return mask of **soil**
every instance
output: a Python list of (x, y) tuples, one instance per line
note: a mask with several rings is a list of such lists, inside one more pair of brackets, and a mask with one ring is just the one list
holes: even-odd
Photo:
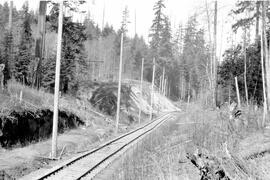
[[(18, 111), (13, 111), (7, 115), (0, 117), (0, 143), (2, 147), (7, 148), (11, 148), (17, 145), (22, 147), (30, 143), (36, 142), (41, 140), (46, 139), (51, 136), (52, 129), (52, 125), (53, 113), (50, 109), (44, 109), (35, 111), (26, 110)], [(59, 111), (58, 128), (58, 133), (62, 133), (66, 130), (75, 128), (80, 125), (84, 125), (84, 122), (82, 121), (74, 114), (62, 111)]]
[(58, 147), (57, 154), (59, 155), (63, 149), (63, 153), (60, 160), (55, 161), (49, 159), (51, 150), (51, 139), (33, 143), (22, 148), (21, 145), (13, 146), (13, 149), (6, 149), (0, 147), (0, 179), (16, 179), (38, 170), (43, 169), (51, 168), (57, 164), (62, 162), (71, 158), (75, 155), (79, 153), (83, 152), (96, 147), (102, 143), (109, 140), (138, 126), (138, 124), (127, 124), (122, 122), (120, 125), (118, 134), (114, 134), (114, 122), (107, 122), (102, 118), (96, 118), (88, 127), (84, 126), (81, 126), (75, 129), (68, 130), (58, 136)]

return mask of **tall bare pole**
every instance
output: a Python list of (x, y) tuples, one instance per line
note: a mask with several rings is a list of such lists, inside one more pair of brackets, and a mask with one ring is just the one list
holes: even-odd
[[(143, 78), (144, 64), (144, 58), (142, 58), (141, 72), (141, 76), (140, 89), (140, 93), (142, 99), (143, 97)], [(141, 113), (142, 109), (140, 105), (139, 112), (139, 125), (141, 122)]]
[(13, 5), (13, 1), (11, 0), (10, 2), (9, 15), (9, 20), (8, 29), (11, 34), (12, 26), (12, 15)]
[[(263, 13), (261, 27), (261, 58), (262, 74), (263, 90), (263, 107), (264, 111), (263, 112), (262, 127), (264, 127), (264, 125), (267, 113), (267, 105), (266, 88), (265, 72), (264, 63), (265, 63), (264, 60), (264, 43), (263, 37), (264, 35), (264, 27), (265, 29), (264, 23), (265, 19), (264, 16), (265, 18), (264, 14), (266, 13)], [(264, 6), (262, 3), (262, 9), (264, 12)]]
[(256, 15), (257, 13), (256, 20), (256, 33), (255, 31), (256, 35), (256, 43), (260, 42), (259, 41), (259, 21), (260, 7), (260, 1), (257, 1), (256, 4)]
[(159, 81), (159, 92), (161, 95), (162, 91), (162, 76), (160, 76)]
[(119, 71), (118, 87), (117, 105), (116, 123), (116, 128), (115, 132), (117, 133), (118, 132), (119, 122), (120, 108), (120, 104), (121, 88), (121, 83), (122, 73), (122, 69), (123, 53), (123, 43), (124, 33), (122, 32), (121, 36), (121, 40), (120, 55)]
[(240, 95), (239, 91), (238, 80), (236, 76), (235, 78), (235, 84), (237, 96), (238, 107), (240, 107), (241, 106)]
[(105, 14), (105, 3), (104, 1), (103, 9), (102, 22), (102, 32), (104, 28)]
[(63, 17), (63, 2), (64, 1), (60, 0), (59, 4), (60, 4), (59, 10), (58, 29), (57, 48), (56, 68), (55, 75), (55, 83), (54, 102), (54, 106), (53, 123), (52, 142), (52, 149), (51, 156), (52, 158), (56, 158), (57, 145), (57, 141), (58, 123), (58, 115), (59, 97), (59, 92), (60, 74), (60, 68), (61, 62), (60, 64), (61, 54), (62, 35)]
[(217, 75), (217, 71), (218, 65), (216, 56), (217, 48), (217, 0), (215, 0), (214, 21), (214, 51), (213, 55), (214, 71), (214, 95), (213, 93), (214, 99), (213, 97), (214, 102), (213, 102), (217, 107), (218, 101), (217, 103), (218, 99), (218, 85), (217, 80), (218, 76)]
[(165, 67), (163, 67), (162, 80), (162, 90), (161, 90), (164, 95), (164, 85), (165, 71)]
[(137, 23), (136, 12), (136, 8), (135, 11), (135, 15), (134, 19), (135, 17), (134, 22), (134, 30), (135, 32), (134, 31), (135, 35), (134, 33), (135, 37), (137, 33)]
[(267, 20), (266, 15), (266, 7), (268, 7), (268, 1), (263, 1), (262, 4), (262, 19), (263, 29), (264, 47), (264, 53), (265, 61), (264, 59), (265, 66), (265, 70), (266, 88), (266, 94), (267, 102), (266, 100), (267, 106), (268, 111), (270, 107), (270, 71), (269, 73), (270, 68), (269, 53), (267, 38), (266, 27), (266, 23), (265, 21)]
[(246, 27), (243, 28), (245, 28), (244, 31), (244, 81), (245, 89), (246, 103), (248, 106), (248, 94), (247, 79), (247, 62), (246, 47)]
[(206, 10), (208, 25), (208, 33), (209, 37), (210, 51), (210, 71), (209, 69), (210, 73), (209, 72), (210, 76), (210, 80), (209, 82), (210, 90), (212, 91), (211, 95), (213, 92), (214, 88), (213, 81), (214, 83), (213, 74), (214, 74), (213, 69), (213, 48), (211, 34), (211, 24), (209, 11), (208, 7), (208, 3), (207, 0), (205, 0)]
[(151, 108), (150, 117), (150, 122), (152, 120), (153, 112), (153, 104), (154, 92), (154, 88), (155, 74), (155, 58), (153, 58), (153, 68), (152, 77), (152, 81), (151, 96), (151, 100), (150, 104)]
[(166, 96), (166, 92), (167, 82), (167, 78), (165, 78), (164, 81), (163, 91), (163, 95)]

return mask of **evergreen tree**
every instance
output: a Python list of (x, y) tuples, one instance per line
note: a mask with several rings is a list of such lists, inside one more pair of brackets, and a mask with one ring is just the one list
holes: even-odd
[(159, 49), (161, 45), (161, 34), (163, 29), (164, 21), (165, 17), (164, 19), (163, 9), (165, 8), (164, 0), (158, 0), (156, 4), (155, 4), (153, 9), (154, 11), (154, 15), (155, 15), (152, 26), (151, 27), (151, 32), (149, 36), (151, 37), (150, 46), (152, 53), (153, 56), (157, 58), (158, 57)]
[(97, 31), (97, 29), (94, 22), (92, 22), (94, 21), (88, 18), (87, 17), (84, 21), (85, 31), (87, 38), (87, 39), (91, 40), (98, 39), (99, 37), (99, 33), (100, 33), (98, 29)]
[[(237, 29), (243, 27), (247, 27), (255, 23), (256, 29), (255, 37), (258, 42), (259, 28), (259, 19), (261, 15), (260, 8), (262, 4), (263, 1), (238, 1), (236, 4), (236, 9), (232, 10), (233, 14), (236, 16), (237, 20), (232, 26), (232, 29), (235, 31), (239, 30)], [(246, 17), (246, 14), (250, 14), (250, 16)], [(242, 18), (237, 18), (239, 16)], [(268, 17), (269, 19), (269, 15), (268, 13)], [(243, 16), (244, 13), (244, 18)]]
[(29, 72), (29, 65), (32, 59), (32, 46), (33, 42), (32, 33), (30, 22), (30, 17), (31, 17), (29, 12), (28, 3), (27, 3), (23, 5), (23, 22), (21, 32), (21, 38), (19, 46), (19, 49), (15, 63), (15, 70), (14, 75), (16, 79), (22, 83), (27, 84), (31, 83), (30, 82), (29, 80), (31, 72)]
[(173, 58), (173, 51), (172, 53), (173, 48), (172, 39), (171, 30), (171, 26), (169, 20), (167, 16), (165, 16), (164, 21), (164, 28), (162, 30), (161, 34), (161, 38), (160, 55), (161, 62), (159, 64), (162, 66), (169, 66)]
[[(190, 84), (186, 88), (187, 91), (190, 96), (190, 97), (195, 96), (199, 93), (200, 89), (202, 89), (203, 85), (207, 79), (206, 73), (206, 69), (205, 68), (207, 63), (206, 62), (209, 58), (209, 54), (206, 53), (207, 49), (205, 45), (204, 35), (204, 31), (200, 29), (198, 31), (197, 28), (197, 23), (196, 16), (193, 16), (188, 19), (184, 37), (184, 42), (183, 51), (180, 64), (181, 70), (183, 74), (186, 84)], [(190, 93), (193, 92), (193, 94)]]
[(4, 44), (3, 42), (4, 49), (3, 60), (4, 61), (0, 62), (1, 63), (5, 64), (5, 68), (3, 74), (4, 72), (4, 84), (6, 87), (7, 82), (11, 77), (10, 65), (12, 62), (12, 51), (13, 37), (12, 33), (11, 33), (7, 31), (6, 30), (4, 37)]
[[(240, 96), (245, 97), (244, 80), (243, 74), (244, 72), (244, 57), (243, 48), (241, 45), (237, 45), (226, 50), (224, 54), (224, 59), (222, 63), (219, 68), (220, 81), (219, 82), (223, 87), (225, 91), (225, 100), (228, 100), (227, 92), (229, 88), (232, 90), (231, 97), (236, 99), (236, 91), (235, 86), (234, 77), (238, 76), (238, 82), (239, 86)], [(256, 42), (248, 46), (246, 51), (247, 53), (247, 76), (248, 96), (256, 102), (261, 104), (263, 99), (263, 90), (262, 75), (261, 62), (260, 43), (256, 44)]]
[(101, 35), (102, 33), (102, 37), (106, 37), (110, 35), (111, 34), (115, 33), (115, 32), (112, 26), (110, 26), (106, 23), (105, 27), (103, 29)]
[(128, 24), (130, 23), (129, 20), (129, 11), (127, 6), (125, 6), (125, 8), (123, 12), (121, 26), (121, 30), (125, 35), (127, 33), (128, 29)]
[[(60, 81), (60, 85), (62, 93), (66, 93), (72, 90), (76, 90), (78, 83), (79, 79), (77, 79), (78, 73), (84, 73), (86, 68), (84, 42), (86, 40), (85, 27), (82, 23), (76, 23), (72, 21), (72, 17), (64, 17), (63, 22), (63, 28), (62, 49), (61, 68)], [(50, 20), (51, 29), (56, 31), (58, 27), (57, 19), (58, 15), (58, 5), (54, 5), (51, 11), (49, 20)], [(54, 68), (47, 68), (48, 70), (45, 75), (47, 77), (44, 83), (49, 87), (51, 87), (50, 83), (54, 83), (54, 79), (50, 79), (52, 72), (49, 72)], [(52, 65), (54, 63), (48, 63)], [(50, 73), (50, 76), (46, 75)]]

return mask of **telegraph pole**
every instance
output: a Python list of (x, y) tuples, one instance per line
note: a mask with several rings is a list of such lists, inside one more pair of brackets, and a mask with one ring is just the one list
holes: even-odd
[(163, 95), (164, 93), (164, 85), (165, 71), (165, 67), (163, 67), (162, 80), (162, 90), (161, 91)]
[(54, 102), (54, 106), (53, 123), (52, 142), (52, 147), (51, 158), (55, 159), (56, 158), (57, 148), (57, 141), (58, 123), (58, 115), (59, 97), (59, 91), (60, 73), (60, 67), (61, 51), (62, 35), (63, 17), (63, 2), (64, 1), (60, 0), (59, 4), (60, 4), (59, 10), (58, 29), (57, 48), (56, 68), (55, 75), (55, 83)]
[(135, 23), (134, 28), (134, 34), (135, 32), (134, 36), (136, 36), (137, 32), (137, 23), (136, 12), (136, 8), (135, 10), (135, 14), (134, 25)]
[(102, 23), (102, 32), (104, 30), (104, 26), (105, 12), (105, 1), (104, 3), (103, 10)]
[(122, 68), (122, 64), (123, 48), (123, 42), (124, 32), (122, 32), (121, 35), (121, 40), (120, 55), (119, 71), (119, 75), (118, 90), (117, 103), (117, 107), (116, 122), (116, 133), (118, 132), (119, 120), (120, 108), (120, 104), (121, 88), (121, 84)]
[(152, 113), (153, 115), (153, 101), (154, 95), (153, 97), (154, 93), (154, 87), (155, 73), (155, 58), (153, 58), (153, 67), (152, 78), (152, 82), (151, 97), (151, 104), (149, 105), (151, 105), (150, 120), (151, 122), (152, 119), (152, 115), (153, 117)]
[(217, 46), (217, 0), (215, 0), (215, 4), (214, 17), (214, 51), (213, 55), (214, 69), (214, 78), (213, 76), (214, 82), (214, 95), (213, 93), (214, 99), (213, 97), (214, 101), (213, 103), (215, 104), (216, 107), (218, 103), (218, 83), (217, 81), (218, 77), (217, 72), (218, 64), (216, 56)]
[[(142, 85), (143, 81), (143, 77), (144, 65), (144, 58), (142, 58), (141, 74), (141, 78), (140, 87), (141, 98), (143, 98), (143, 93), (142, 95), (143, 91), (143, 83)], [(140, 105), (139, 112), (139, 125), (141, 122), (141, 113), (142, 109)]]

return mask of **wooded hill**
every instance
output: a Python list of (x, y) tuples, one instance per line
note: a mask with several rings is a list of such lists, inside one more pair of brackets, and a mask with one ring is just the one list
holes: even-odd
[[(69, 13), (64, 15), (61, 67), (61, 75), (60, 88), (62, 93), (76, 93), (82, 84), (93, 81), (116, 82), (118, 76), (121, 32), (124, 32), (123, 73), (123, 79), (140, 79), (141, 59), (145, 58), (144, 80), (151, 81), (152, 73), (153, 58), (156, 58), (156, 74), (155, 83), (158, 88), (161, 82), (163, 71), (167, 82), (166, 91), (169, 97), (176, 100), (182, 99), (188, 101), (193, 99), (204, 98), (206, 103), (211, 104), (213, 95), (213, 89), (217, 87), (219, 101), (235, 100), (236, 95), (234, 78), (238, 77), (240, 96), (247, 101), (254, 100), (260, 104), (263, 99), (263, 91), (261, 55), (262, 43), (266, 53), (268, 45), (269, 33), (268, 23), (269, 19), (269, 3), (260, 1), (256, 2), (245, 1), (237, 3), (232, 13), (236, 20), (231, 30), (244, 29), (243, 44), (233, 44), (223, 55), (224, 61), (219, 63), (217, 70), (215, 63), (215, 34), (211, 34), (212, 26), (207, 30), (199, 28), (198, 15), (190, 16), (186, 24), (179, 24), (178, 30), (173, 34), (169, 16), (165, 13), (166, 5), (164, 0), (157, 0), (153, 7), (154, 17), (149, 35), (149, 43), (137, 34), (132, 37), (127, 35), (128, 27), (130, 22), (128, 6), (122, 11), (121, 29), (115, 29), (108, 23), (101, 29), (89, 14), (82, 22), (75, 22), (72, 17), (73, 12), (80, 13), (80, 5), (84, 4), (84, 1), (65, 2), (64, 6)], [(58, 4), (54, 2), (48, 2), (44, 7), (50, 12), (46, 16), (44, 46), (39, 54), (40, 37), (39, 33), (42, 9), (36, 13), (29, 11), (27, 1), (20, 11), (13, 7), (11, 12), (10, 6), (7, 2), (0, 6), (0, 63), (5, 63), (5, 81), (13, 78), (26, 85), (45, 89), (53, 93), (56, 52), (56, 44), (58, 9)], [(206, 4), (207, 18), (210, 25), (216, 22), (215, 18), (210, 17), (209, 12), (218, 10), (211, 4)], [(262, 28), (264, 29), (265, 41), (261, 43), (259, 32)], [(255, 37), (251, 37), (250, 28), (255, 25), (256, 33)], [(244, 13), (254, 14), (246, 18), (242, 18)], [(261, 27), (258, 23), (260, 19), (264, 22)], [(270, 58), (265, 55), (264, 61)], [(266, 84), (270, 83), (267, 77)], [(266, 70), (269, 65), (265, 64)], [(217, 81), (218, 86), (214, 87)], [(256, 39), (254, 43), (251, 39)], [(214, 75), (217, 71), (218, 76)]]

